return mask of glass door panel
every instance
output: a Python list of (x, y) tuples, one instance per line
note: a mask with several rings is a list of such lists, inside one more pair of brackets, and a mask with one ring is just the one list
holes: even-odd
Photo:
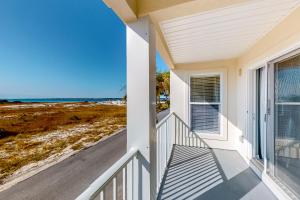
[(274, 146), (274, 152), (273, 163), (274, 161), (273, 175), (299, 195), (300, 191), (300, 55), (297, 55), (276, 63), (273, 66), (274, 81), (273, 88), (273, 114)]

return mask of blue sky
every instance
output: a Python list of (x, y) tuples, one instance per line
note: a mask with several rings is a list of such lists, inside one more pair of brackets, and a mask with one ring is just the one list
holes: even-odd
[[(126, 38), (125, 26), (111, 10), (104, 5), (101, 0), (28, 0), (24, 1), (16, 0), (0, 1), (0, 98), (19, 98), (68, 97), (121, 97), (125, 92), (120, 90), (126, 83)], [(158, 54), (157, 56), (157, 67), (160, 72), (168, 69)]]

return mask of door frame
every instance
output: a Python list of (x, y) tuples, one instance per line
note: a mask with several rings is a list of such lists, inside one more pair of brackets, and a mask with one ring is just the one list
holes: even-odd
[(275, 96), (274, 92), (275, 88), (274, 82), (275, 80), (274, 73), (275, 73), (274, 69), (275, 63), (284, 61), (291, 58), (292, 57), (300, 54), (300, 48), (292, 50), (291, 51), (280, 56), (272, 60), (267, 63), (268, 68), (267, 75), (268, 73), (267, 98), (267, 141), (268, 139), (267, 148), (267, 165), (269, 174), (273, 176), (273, 177), (277, 179), (275, 176), (275, 145), (275, 100)]
[[(257, 67), (253, 68), (248, 71), (248, 85), (249, 83), (248, 92), (248, 124), (248, 128), (249, 134), (248, 134), (251, 138), (252, 143), (250, 151), (250, 155), (251, 159), (253, 159), (257, 160), (257, 151), (256, 153), (257, 145), (257, 137), (256, 133), (257, 119), (257, 111), (256, 109), (258, 105), (257, 104), (257, 70), (261, 68), (265, 68), (266, 72), (264, 73), (264, 77), (262, 77), (264, 82), (265, 87), (263, 91), (262, 91), (266, 97), (262, 103), (262, 110), (266, 115), (267, 109), (267, 86), (268, 82), (267, 77), (267, 66), (265, 65), (258, 65)], [(267, 129), (267, 124), (265, 119), (264, 121), (263, 132), (261, 133), (263, 137), (261, 142), (263, 145), (263, 161), (264, 171), (266, 170), (267, 158), (266, 154), (267, 150), (266, 148), (267, 146), (267, 141), (266, 137)]]

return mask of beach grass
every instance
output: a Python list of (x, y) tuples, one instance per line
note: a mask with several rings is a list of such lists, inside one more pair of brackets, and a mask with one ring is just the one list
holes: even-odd
[(0, 183), (24, 166), (43, 160), (56, 155), (58, 156), (67, 151), (79, 150), (90, 144), (98, 141), (102, 138), (109, 135), (126, 126), (126, 107), (117, 105), (104, 105), (93, 103), (57, 103), (53, 104), (49, 103), (24, 103), (20, 104), (4, 104), (0, 105)]

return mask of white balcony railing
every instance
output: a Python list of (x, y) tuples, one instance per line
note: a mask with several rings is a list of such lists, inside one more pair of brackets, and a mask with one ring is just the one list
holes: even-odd
[(172, 154), (173, 144), (180, 145), (197, 147), (208, 148), (207, 144), (196, 134), (190, 130), (190, 128), (178, 115), (174, 113), (170, 113), (169, 115), (164, 118), (161, 122), (157, 124), (156, 128), (157, 128), (156, 136), (157, 144), (157, 162), (156, 160), (157, 166), (157, 194), (159, 191), (159, 189)]
[(81, 195), (76, 198), (76, 200), (91, 200), (98, 199), (96, 200), (114, 199), (112, 200), (121, 199), (133, 199), (132, 197), (137, 195), (135, 194), (139, 192), (137, 188), (135, 188), (134, 178), (134, 174), (140, 174), (135, 171), (141, 169), (135, 167), (135, 163), (139, 158), (138, 156), (140, 152), (136, 149), (132, 149), (129, 151), (111, 167), (103, 174), (90, 185)]
[[(131, 149), (119, 160), (101, 176), (97, 179), (76, 199), (79, 200), (88, 200), (101, 199), (99, 200), (111, 199), (115, 200), (118, 199), (128, 200), (139, 199), (140, 194), (138, 181), (141, 181), (140, 177), (135, 177), (140, 175), (140, 168), (136, 164), (141, 161), (142, 157), (137, 149)], [(181, 145), (199, 147), (207, 148), (208, 147), (195, 133), (191, 132), (189, 126), (174, 113), (171, 113), (159, 122), (156, 127), (156, 157), (156, 173), (157, 195), (159, 192), (160, 186), (165, 174), (170, 159), (172, 155), (173, 145)]]
[(158, 193), (160, 186), (160, 184), (162, 180), (167, 166), (170, 159), (174, 142), (175, 137), (174, 132), (175, 129), (174, 124), (175, 123), (174, 119), (174, 115), (175, 114), (171, 113), (168, 115), (156, 125), (156, 141), (157, 146), (156, 155), (156, 165), (157, 163), (156, 170), (156, 176), (157, 174), (156, 181), (157, 188), (156, 192)]

